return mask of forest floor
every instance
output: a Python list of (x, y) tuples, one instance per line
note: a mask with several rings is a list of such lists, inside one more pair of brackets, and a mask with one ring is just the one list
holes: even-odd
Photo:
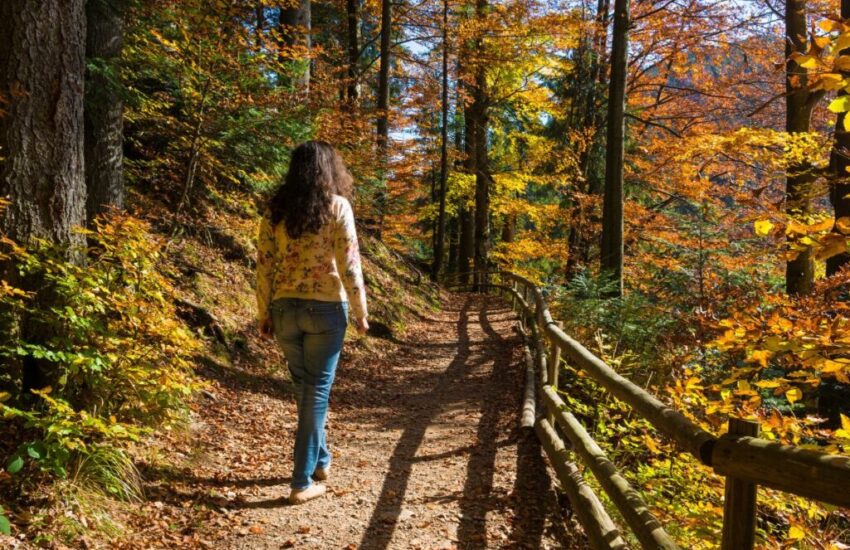
[(326, 496), (298, 507), (286, 504), (296, 415), (288, 377), (210, 362), (202, 374), (211, 381), (210, 396), (196, 409), (190, 435), (173, 438), (185, 442), (163, 451), (184, 458), (176, 467), (143, 469), (147, 500), (141, 513), (135, 512), (137, 535), (119, 545), (126, 548), (153, 547), (372, 549), (505, 548), (584, 548), (587, 544), (557, 498), (534, 434), (518, 428), (524, 376), (520, 337), (516, 331), (514, 314), (501, 301), (476, 295), (446, 294), (441, 310), (419, 315), (399, 338), (387, 334), (368, 350), (344, 351), (331, 399), (328, 435), (334, 460)]

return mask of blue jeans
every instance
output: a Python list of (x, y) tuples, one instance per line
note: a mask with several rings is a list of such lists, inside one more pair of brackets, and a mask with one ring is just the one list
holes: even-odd
[(347, 326), (348, 306), (347, 302), (333, 302), (288, 298), (281, 298), (271, 304), (271, 315), (275, 337), (286, 358), (295, 388), (298, 418), (294, 457), (294, 467), (291, 485), (294, 489), (305, 489), (312, 484), (311, 476), (317, 468), (327, 468), (330, 464), (331, 456), (328, 452), (325, 431), (329, 397)]

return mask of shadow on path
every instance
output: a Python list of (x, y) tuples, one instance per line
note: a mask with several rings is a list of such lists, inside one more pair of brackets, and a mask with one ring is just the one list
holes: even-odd
[(463, 378), (464, 373), (469, 367), (467, 363), (469, 354), (468, 315), (470, 300), (466, 299), (457, 320), (457, 353), (445, 371), (439, 375), (439, 380), (430, 392), (423, 397), (415, 397), (425, 405), (413, 424), (407, 427), (400, 438), (390, 459), (388, 473), (384, 480), (381, 492), (361, 542), (360, 548), (377, 550), (387, 548), (395, 530), (401, 510), (401, 505), (411, 474), (417, 451), (423, 440), (428, 426), (447, 403), (446, 397), (451, 393), (450, 388)]

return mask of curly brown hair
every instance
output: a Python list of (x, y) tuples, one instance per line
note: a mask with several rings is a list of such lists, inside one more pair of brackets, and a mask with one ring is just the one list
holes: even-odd
[(353, 180), (340, 155), (332, 145), (322, 141), (308, 141), (296, 147), (292, 154), (289, 170), (283, 182), (269, 202), (269, 213), (273, 226), (283, 222), (290, 237), (294, 239), (310, 233), (317, 233), (330, 219), (333, 195), (340, 195), (350, 200)]

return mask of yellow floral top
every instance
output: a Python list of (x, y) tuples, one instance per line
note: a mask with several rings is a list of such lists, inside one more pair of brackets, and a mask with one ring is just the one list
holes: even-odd
[(262, 324), (268, 318), (271, 301), (281, 298), (297, 298), (339, 302), (349, 301), (352, 317), (364, 319), (367, 315), (366, 295), (354, 218), (350, 203), (341, 196), (335, 195), (331, 207), (331, 220), (315, 234), (305, 234), (297, 239), (290, 238), (282, 222), (273, 227), (268, 216), (264, 216), (259, 227), (257, 269), (257, 297), (259, 320)]

